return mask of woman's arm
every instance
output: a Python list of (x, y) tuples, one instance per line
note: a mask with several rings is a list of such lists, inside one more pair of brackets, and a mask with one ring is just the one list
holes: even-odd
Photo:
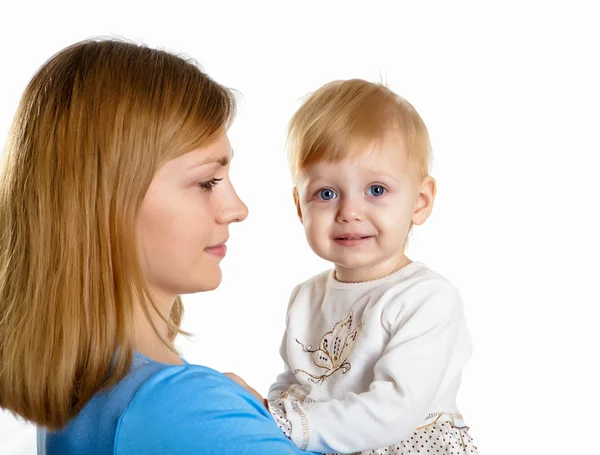
[(168, 367), (150, 378), (138, 391), (119, 421), (115, 441), (115, 454), (150, 453), (192, 454), (247, 455), (253, 454), (292, 455), (304, 454), (288, 439), (281, 432), (262, 403), (240, 386), (225, 376), (208, 368), (190, 365), (185, 367)]

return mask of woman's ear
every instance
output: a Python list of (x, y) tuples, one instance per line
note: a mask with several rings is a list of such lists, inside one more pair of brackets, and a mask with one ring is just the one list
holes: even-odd
[(300, 221), (302, 224), (303, 219), (302, 218), (302, 213), (300, 205), (298, 192), (296, 186), (294, 186), (293, 191), (293, 198), (297, 209), (297, 213)]
[(415, 225), (422, 225), (428, 218), (432, 211), (437, 188), (435, 178), (428, 176), (424, 178), (419, 187), (412, 219), (412, 223)]

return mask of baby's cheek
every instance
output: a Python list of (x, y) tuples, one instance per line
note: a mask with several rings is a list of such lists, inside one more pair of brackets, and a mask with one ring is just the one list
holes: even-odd
[(307, 240), (309, 245), (314, 252), (318, 254), (323, 253), (325, 246), (325, 238), (321, 230), (319, 230), (314, 224), (310, 224), (312, 225), (307, 226), (305, 231)]

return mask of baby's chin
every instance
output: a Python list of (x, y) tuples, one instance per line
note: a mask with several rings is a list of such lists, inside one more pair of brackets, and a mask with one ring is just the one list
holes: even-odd
[(330, 262), (337, 268), (341, 268), (349, 270), (361, 270), (372, 266), (374, 261), (361, 258), (350, 258), (331, 257), (331, 255), (329, 259), (324, 257), (323, 258)]
[(378, 251), (373, 249), (373, 245), (368, 245), (364, 247), (355, 248), (345, 248), (337, 245), (317, 244), (308, 243), (314, 253), (321, 258), (337, 267), (341, 267), (349, 270), (356, 269), (362, 269), (376, 265), (383, 260)]

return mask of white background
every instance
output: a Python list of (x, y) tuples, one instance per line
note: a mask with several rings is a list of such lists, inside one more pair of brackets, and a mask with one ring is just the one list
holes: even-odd
[[(435, 157), (433, 171), (439, 191), (433, 216), (413, 235), (408, 255), (445, 274), (462, 292), (476, 351), (464, 374), (459, 403), (482, 454), (598, 454), (596, 439), (598, 390), (599, 220), (600, 33), (592, 2), (384, 2), (371, 0), (359, 2), (161, 2), (21, 2), (0, 9), (0, 139), (3, 143), (20, 96), (32, 74), (52, 54), (77, 40), (98, 35), (119, 36), (193, 56), (218, 82), (239, 90), (244, 97), (230, 135), (236, 153), (231, 176), (251, 212), (246, 222), (232, 227), (222, 286), (213, 293), (184, 297), (187, 311), (183, 327), (197, 334), (191, 342), (181, 338), (179, 345), (187, 359), (223, 371), (235, 371), (263, 394), (280, 369), (278, 349), (288, 295), (294, 285), (329, 266), (310, 252), (295, 214), (284, 151), (285, 128), (301, 97), (330, 80), (359, 77), (374, 81), (386, 79), (389, 86), (414, 104), (430, 129)], [(34, 430), (4, 414), (0, 414), (0, 454), (34, 454)]]

